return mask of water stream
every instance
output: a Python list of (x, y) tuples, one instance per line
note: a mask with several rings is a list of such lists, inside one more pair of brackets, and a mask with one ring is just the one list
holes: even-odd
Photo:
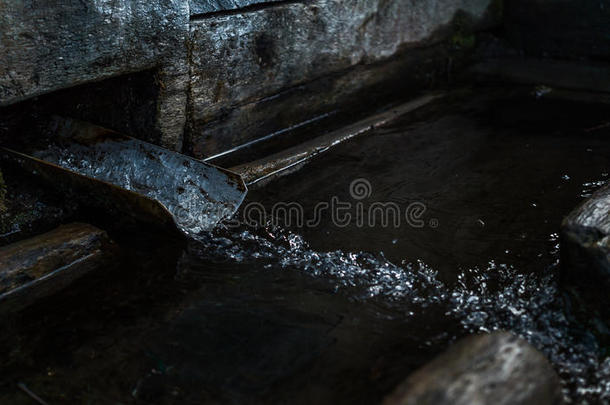
[[(11, 338), (2, 343), (9, 354), (1, 370), (12, 377), (0, 385), (0, 403), (28, 403), (14, 384), (21, 382), (51, 403), (377, 403), (405, 377), (463, 335), (506, 328), (522, 336), (546, 354), (562, 377), (566, 399), (574, 403), (610, 402), (610, 359), (608, 355), (606, 319), (584, 304), (586, 298), (558, 283), (560, 221), (572, 208), (608, 180), (610, 153), (602, 132), (589, 131), (603, 118), (602, 108), (532, 101), (520, 102), (493, 94), (450, 101), (341, 146), (309, 164), (305, 169), (251, 193), (234, 222), (228, 222), (212, 232), (195, 235), (187, 247), (166, 245), (146, 234), (131, 240), (134, 246), (126, 267), (81, 282), (77, 287), (33, 309), (10, 325)], [(392, 216), (383, 227), (379, 210), (374, 225), (370, 226), (371, 205), (380, 202), (401, 208), (401, 220), (396, 227)], [(333, 214), (332, 200), (345, 206), (342, 217)]]
[(82, 175), (113, 184), (123, 189), (135, 192), (160, 202), (171, 212), (178, 228), (184, 232), (193, 235), (213, 229), (219, 221), (232, 215), (243, 200), (245, 192), (235, 180), (216, 168), (196, 160), (135, 139), (110, 140), (87, 146), (72, 142), (69, 146), (50, 145), (47, 149), (36, 152), (36, 157)]

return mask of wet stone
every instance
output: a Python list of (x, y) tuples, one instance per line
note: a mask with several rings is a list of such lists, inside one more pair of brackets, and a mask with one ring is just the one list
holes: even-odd
[(86, 82), (146, 69), (179, 52), (186, 31), (188, 15), (185, 2), (175, 1), (147, 2), (118, 2), (105, 0), (93, 2), (38, 2), (28, 1), (3, 3), (0, 24), (2, 35), (0, 39), (0, 105), (7, 105), (34, 96)]
[(562, 223), (561, 243), (562, 271), (565, 279), (571, 281), (592, 286), (610, 286), (610, 185), (606, 185), (595, 193), (567, 216)]
[(546, 57), (557, 57), (571, 59), (579, 59), (584, 58), (604, 60), (610, 50), (610, 27), (608, 23), (610, 16), (610, 9), (607, 2), (602, 0), (581, 0), (577, 2), (561, 0), (515, 0), (506, 3), (505, 12), (505, 27), (507, 27), (507, 35), (512, 44), (524, 50), (527, 54)]
[(428, 364), (414, 373), (384, 401), (384, 405), (422, 405), (431, 404), (438, 405), (447, 404), (458, 405), (493, 404), (497, 405), (534, 404), (541, 405), (562, 403), (562, 396), (558, 377), (548, 361), (543, 355), (525, 341), (507, 332), (497, 332), (491, 334), (468, 337), (462, 340)]

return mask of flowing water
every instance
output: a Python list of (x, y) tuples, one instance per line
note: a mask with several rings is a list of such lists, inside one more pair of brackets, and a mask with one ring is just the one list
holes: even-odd
[(195, 234), (211, 230), (223, 219), (233, 215), (245, 197), (245, 189), (231, 177), (214, 167), (201, 162), (150, 144), (131, 139), (110, 140), (87, 146), (74, 143), (68, 146), (52, 145), (46, 149), (35, 154), (39, 158), (85, 176), (110, 183), (126, 190), (133, 191), (162, 203), (172, 214), (178, 228), (186, 233)]
[(605, 319), (580, 301), (583, 297), (558, 283), (559, 237), (560, 221), (572, 208), (608, 180), (610, 149), (606, 145), (608, 132), (593, 130), (603, 121), (603, 108), (507, 98), (493, 95), (452, 99), (333, 150), (298, 172), (251, 193), (234, 223), (228, 223), (211, 233), (197, 235), (186, 247), (159, 240), (155, 235), (112, 235), (120, 242), (132, 244), (123, 267), (80, 281), (74, 288), (30, 310), (7, 325), (0, 403), (29, 403), (16, 384), (22, 383), (51, 403), (377, 403), (412, 371), (464, 335), (506, 328), (524, 337), (548, 356), (563, 379), (566, 398), (576, 403), (610, 401), (610, 362)]

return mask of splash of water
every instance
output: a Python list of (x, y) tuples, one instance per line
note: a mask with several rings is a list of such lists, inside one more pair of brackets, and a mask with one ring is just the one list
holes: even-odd
[[(197, 240), (208, 260), (243, 262), (263, 262), (265, 266), (300, 271), (329, 281), (335, 288), (359, 300), (376, 300), (400, 309), (402, 316), (409, 318), (429, 307), (439, 308), (446, 316), (457, 320), (461, 324), (464, 334), (505, 329), (522, 336), (545, 354), (555, 366), (563, 380), (566, 402), (610, 402), (610, 357), (605, 357), (595, 336), (586, 332), (567, 310), (555, 276), (557, 261), (542, 274), (523, 274), (511, 266), (491, 261), (486, 266), (459, 271), (454, 286), (441, 282), (435, 270), (420, 261), (396, 264), (379, 255), (363, 252), (321, 252), (311, 249), (302, 236), (271, 227), (258, 231), (246, 228), (227, 229), (211, 234), (200, 234), (225, 215), (214, 211), (199, 187), (208, 180), (187, 168), (177, 168), (175, 162), (159, 159), (162, 166), (171, 170), (160, 171), (157, 162), (151, 163), (150, 157), (137, 147), (113, 149), (111, 153), (99, 149), (88, 155), (82, 150), (50, 149), (45, 159), (82, 174), (110, 182), (159, 200), (175, 214), (182, 229)], [(582, 195), (586, 196), (600, 186), (601, 182), (584, 183)], [(557, 249), (551, 254), (558, 255)]]
[(429, 307), (441, 308), (446, 316), (457, 320), (462, 326), (464, 334), (502, 330), (509, 330), (529, 341), (549, 358), (562, 378), (566, 403), (610, 401), (610, 357), (604, 357), (594, 336), (583, 331), (582, 326), (566, 311), (562, 295), (555, 277), (557, 262), (553, 263), (543, 274), (522, 274), (511, 266), (491, 261), (484, 267), (470, 269), (459, 272), (454, 286), (441, 282), (434, 270), (421, 261), (396, 265), (383, 256), (364, 252), (319, 252), (311, 249), (301, 236), (276, 228), (269, 227), (260, 232), (250, 229), (238, 229), (220, 236), (201, 235), (198, 242), (206, 247), (202, 250), (217, 260), (227, 260), (241, 262), (263, 261), (268, 268), (273, 266), (304, 272), (312, 276), (323, 278), (334, 284), (335, 289), (343, 292), (358, 300), (374, 299), (400, 309), (403, 316), (408, 318)]
[(38, 153), (37, 157), (83, 175), (107, 182), (128, 190), (144, 195), (160, 202), (169, 210), (181, 230), (188, 235), (194, 235), (210, 230), (221, 220), (233, 214), (243, 199), (245, 192), (241, 192), (229, 184), (225, 175), (214, 168), (175, 153), (134, 140), (106, 141), (91, 147), (74, 144), (67, 148), (52, 146), (43, 152)]
[[(583, 183), (582, 188), (583, 186), (582, 192), (581, 190), (580, 196), (583, 198), (588, 198), (592, 196), (594, 192), (601, 188), (602, 187), (606, 184), (607, 184), (608, 180), (604, 179), (600, 180), (588, 182)], [(607, 177), (607, 175), (603, 177)]]

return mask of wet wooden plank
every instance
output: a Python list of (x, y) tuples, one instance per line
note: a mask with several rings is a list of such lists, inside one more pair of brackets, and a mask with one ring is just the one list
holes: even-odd
[(105, 231), (85, 223), (73, 223), (67, 225), (63, 225), (50, 232), (0, 248), (0, 312), (19, 310), (64, 288), (77, 279), (88, 273), (110, 264), (118, 250)]
[(610, 286), (610, 184), (606, 184), (590, 197), (573, 210), (562, 222), (561, 237), (561, 266), (563, 279), (570, 284), (575, 284), (585, 287), (589, 293), (599, 293), (601, 302), (600, 306), (607, 312), (607, 290)]
[(229, 169), (240, 174), (249, 187), (260, 186), (277, 177), (291, 173), (300, 168), (316, 155), (323, 153), (335, 146), (387, 124), (400, 117), (443, 97), (443, 93), (425, 95), (366, 118), (333, 132), (323, 135), (301, 144), (253, 162), (240, 165)]

